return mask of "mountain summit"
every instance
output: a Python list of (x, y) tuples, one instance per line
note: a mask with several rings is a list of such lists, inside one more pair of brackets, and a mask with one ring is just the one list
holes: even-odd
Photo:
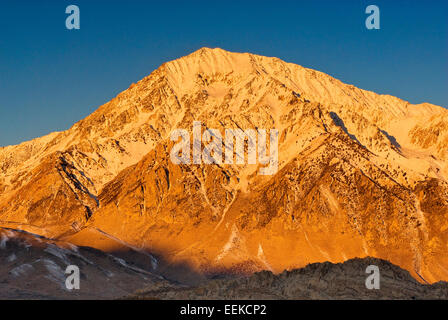
[[(244, 274), (265, 270), (276, 272), (302, 267), (315, 262), (343, 262), (353, 258), (370, 256), (389, 261), (407, 270), (419, 281), (431, 283), (448, 278), (448, 110), (427, 103), (414, 105), (393, 96), (381, 95), (346, 84), (326, 74), (273, 58), (246, 53), (233, 53), (220, 49), (203, 48), (187, 56), (166, 63), (66, 131), (53, 133), (16, 146), (0, 147), (0, 226), (22, 230), (71, 243), (109, 251), (127, 246), (149, 252), (160, 260), (167, 272), (178, 266), (185, 266), (199, 274), (235, 273)], [(259, 164), (175, 164), (170, 160), (171, 132), (176, 129), (186, 129), (191, 133), (194, 120), (202, 123), (202, 133), (208, 128), (215, 128), (223, 134), (226, 129), (278, 129), (278, 172), (270, 176), (258, 176)]]

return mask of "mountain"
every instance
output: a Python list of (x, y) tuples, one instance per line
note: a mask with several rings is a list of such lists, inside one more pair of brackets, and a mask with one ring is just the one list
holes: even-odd
[[(326, 74), (273, 58), (246, 53), (233, 53), (220, 49), (202, 48), (188, 56), (166, 63), (66, 131), (53, 133), (22, 144), (0, 148), (0, 226), (28, 231), (51, 239), (111, 252), (124, 245), (149, 253), (160, 262), (158, 272), (181, 282), (188, 272), (191, 277), (230, 274), (244, 275), (263, 270), (279, 273), (319, 262), (341, 263), (353, 258), (375, 257), (386, 260), (406, 270), (419, 281), (427, 284), (448, 279), (448, 110), (426, 103), (414, 105), (390, 95), (381, 95), (346, 84)], [(174, 129), (185, 129), (192, 137), (194, 120), (202, 123), (202, 133), (207, 128), (217, 129), (223, 137), (226, 129), (278, 130), (278, 170), (271, 175), (260, 175), (261, 164), (174, 164), (169, 154), (176, 143), (169, 138)], [(202, 150), (203, 144), (193, 144), (193, 150)], [(236, 156), (245, 158), (246, 150)]]

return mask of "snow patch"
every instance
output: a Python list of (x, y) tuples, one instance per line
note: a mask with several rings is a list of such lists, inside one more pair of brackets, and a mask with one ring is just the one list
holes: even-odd
[(14, 253), (12, 254), (9, 256), (8, 255), (7, 262), (12, 262), (16, 260), (17, 258), (17, 257)]
[(257, 256), (260, 261), (265, 265), (268, 270), (273, 271), (272, 267), (271, 267), (266, 258), (264, 254), (264, 251), (260, 242), (258, 249), (258, 251)]
[(49, 244), (47, 248), (44, 251), (58, 258), (63, 261), (66, 265), (70, 265), (71, 264), (66, 255), (66, 250), (57, 246), (53, 244)]
[(34, 270), (34, 267), (30, 264), (23, 264), (11, 270), (10, 273), (11, 274), (15, 277), (23, 276), (26, 275)]
[(230, 236), (228, 240), (224, 246), (220, 253), (217, 257), (216, 260), (221, 260), (238, 242), (240, 238), (238, 229), (235, 224), (234, 224), (232, 228), (232, 231)]
[(6, 247), (6, 243), (9, 239), (6, 235), (2, 235), (1, 237), (0, 244), (0, 249), (5, 249)]
[(68, 290), (65, 285), (65, 282), (66, 278), (64, 270), (57, 264), (52, 260), (48, 259), (43, 259), (43, 262), (45, 267), (49, 273), (49, 274), (45, 276), (45, 278), (59, 285), (62, 289), (67, 290)]

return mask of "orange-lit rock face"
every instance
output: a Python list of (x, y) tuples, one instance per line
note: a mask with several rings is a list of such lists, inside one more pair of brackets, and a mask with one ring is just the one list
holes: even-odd
[[(412, 105), (395, 97), (379, 95), (347, 85), (327, 75), (273, 58), (227, 52), (219, 49), (202, 49), (186, 57), (167, 63), (65, 132), (57, 133), (16, 146), (0, 149), (0, 218), (2, 225), (20, 224), (21, 228), (106, 250), (115, 250), (123, 243), (149, 250), (171, 265), (186, 265), (202, 273), (231, 272), (247, 273), (264, 269), (278, 272), (322, 261), (341, 262), (354, 257), (373, 256), (388, 260), (408, 270), (420, 281), (448, 280), (448, 221), (447, 110), (430, 104)], [(278, 172), (270, 177), (257, 174), (260, 165), (225, 165), (176, 165), (170, 161), (170, 131), (180, 128), (191, 129), (192, 121), (200, 121), (204, 128), (216, 128), (222, 132), (229, 128), (279, 130)]]

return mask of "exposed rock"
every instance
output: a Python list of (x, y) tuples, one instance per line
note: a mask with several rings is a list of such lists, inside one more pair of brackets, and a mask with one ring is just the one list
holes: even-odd
[[(288, 271), (275, 275), (268, 271), (256, 273), (249, 277), (242, 277), (235, 279), (221, 279), (211, 280), (199, 286), (186, 288), (167, 287), (149, 288), (139, 290), (127, 298), (132, 299), (218, 299), (291, 299), (295, 300), (324, 299), (405, 299), (409, 300), (418, 299), (448, 299), (448, 283), (442, 282), (431, 285), (425, 285), (418, 282), (406, 271), (386, 261), (372, 258), (352, 259), (343, 263), (333, 264), (328, 262), (310, 264), (304, 268)], [(368, 265), (377, 265), (380, 271), (379, 289), (368, 289), (365, 283), (368, 275), (365, 271)]]

